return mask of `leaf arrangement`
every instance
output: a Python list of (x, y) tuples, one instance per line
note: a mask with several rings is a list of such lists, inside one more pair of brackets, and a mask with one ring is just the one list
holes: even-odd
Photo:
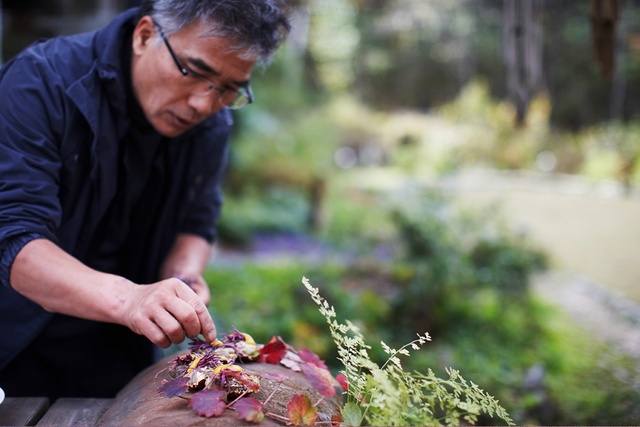
[[(239, 419), (257, 423), (269, 417), (289, 425), (410, 425), (447, 425), (476, 424), (480, 415), (497, 416), (510, 425), (514, 423), (499, 402), (472, 382), (468, 383), (456, 369), (447, 368), (448, 378), (438, 378), (430, 368), (426, 374), (404, 372), (400, 357), (409, 357), (412, 350), (416, 351), (432, 339), (427, 332), (397, 350), (381, 342), (382, 349), (390, 356), (381, 367), (371, 360), (368, 353), (369, 348), (358, 328), (352, 322), (338, 323), (334, 309), (304, 277), (303, 283), (329, 325), (330, 332), (338, 350), (338, 359), (345, 368), (335, 379), (324, 362), (309, 349), (297, 351), (276, 335), (267, 344), (260, 346), (247, 334), (236, 330), (211, 344), (195, 338), (190, 345), (190, 353), (178, 356), (170, 362), (169, 374), (172, 379), (163, 381), (157, 391), (167, 397), (190, 397), (188, 406), (202, 417), (218, 417), (228, 408), (235, 410)], [(303, 374), (323, 398), (314, 404), (307, 395), (296, 394), (287, 403), (287, 417), (265, 411), (265, 406), (278, 390), (277, 386), (263, 402), (251, 396), (260, 389), (260, 377), (245, 372), (241, 365), (251, 362), (279, 364)], [(329, 422), (318, 421), (318, 405), (326, 398), (334, 397), (341, 387), (347, 398), (341, 407), (340, 415)], [(282, 382), (285, 378), (274, 373), (268, 377)]]
[[(251, 396), (260, 389), (260, 377), (246, 372), (242, 365), (247, 363), (258, 362), (273, 364), (280, 364), (294, 371), (303, 373), (315, 389), (322, 395), (322, 399), (334, 397), (340, 384), (331, 374), (325, 363), (311, 351), (307, 349), (296, 351), (278, 336), (274, 336), (268, 343), (262, 346), (256, 344), (250, 335), (235, 330), (229, 334), (225, 334), (222, 341), (218, 340), (210, 344), (198, 338), (190, 342), (190, 352), (177, 356), (170, 361), (169, 374), (170, 380), (163, 380), (157, 391), (168, 398), (177, 397), (189, 398), (188, 406), (201, 416), (209, 418), (221, 416), (227, 408), (235, 410), (238, 418), (247, 422), (258, 423), (269, 417), (288, 424), (301, 425), (316, 425), (318, 414), (317, 408), (321, 401), (313, 403), (307, 395), (298, 394), (293, 396), (287, 406), (287, 417), (265, 411), (265, 406), (278, 389), (276, 388), (266, 400), (262, 402)], [(285, 380), (276, 374), (269, 377), (278, 380)]]

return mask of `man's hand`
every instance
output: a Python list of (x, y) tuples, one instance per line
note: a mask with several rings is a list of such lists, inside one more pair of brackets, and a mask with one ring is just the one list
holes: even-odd
[(211, 296), (209, 288), (207, 283), (201, 275), (195, 276), (184, 276), (180, 275), (175, 277), (177, 278), (185, 283), (201, 298), (205, 305), (209, 305), (210, 300)]
[(213, 342), (216, 338), (216, 329), (213, 321), (202, 298), (194, 290), (179, 279), (171, 278), (150, 285), (134, 286), (124, 298), (122, 310), (122, 323), (137, 333), (145, 336), (154, 343), (162, 347), (167, 347), (174, 343), (180, 343), (187, 337), (193, 338), (199, 334), (203, 335), (208, 342)]
[(11, 270), (10, 279), (12, 287), (19, 293), (37, 303), (49, 311), (90, 320), (121, 324), (146, 337), (156, 344), (164, 347), (184, 341), (185, 336), (192, 337), (202, 333), (209, 343), (216, 339), (216, 329), (203, 299), (205, 283), (202, 279), (193, 282), (198, 294), (180, 279), (172, 278), (148, 285), (138, 285), (120, 276), (100, 272), (88, 267), (63, 251), (53, 243), (45, 239), (35, 239), (25, 245), (15, 258)]

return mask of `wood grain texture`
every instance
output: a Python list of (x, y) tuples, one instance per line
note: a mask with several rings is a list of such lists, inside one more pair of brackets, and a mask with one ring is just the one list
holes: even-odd
[(0, 425), (5, 426), (18, 426), (35, 425), (45, 413), (49, 407), (49, 402), (48, 398), (40, 397), (18, 398), (14, 398), (8, 397), (0, 405)]
[(62, 398), (57, 400), (35, 426), (93, 426), (110, 406), (113, 399), (92, 398), (88, 399), (72, 398)]

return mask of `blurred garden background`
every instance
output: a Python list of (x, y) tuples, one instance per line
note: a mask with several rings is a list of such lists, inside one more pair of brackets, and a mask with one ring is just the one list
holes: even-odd
[[(276, 334), (297, 348), (310, 347), (337, 371), (335, 348), (323, 319), (300, 282), (305, 275), (335, 307), (339, 318), (358, 324), (376, 357), (384, 357), (379, 341), (398, 347), (427, 331), (434, 341), (402, 362), (408, 370), (443, 372), (450, 366), (500, 400), (517, 424), (640, 425), (640, 165), (640, 0), (292, 0), (293, 22), (292, 35), (268, 67), (255, 71), (252, 84), (257, 103), (237, 113), (219, 241), (207, 275), (213, 294), (212, 310), (221, 332), (236, 327), (264, 343)], [(98, 28), (120, 11), (139, 3), (133, 0), (2, 0), (2, 61), (6, 61), (37, 38)], [(497, 419), (480, 419), (483, 424), (496, 425)]]

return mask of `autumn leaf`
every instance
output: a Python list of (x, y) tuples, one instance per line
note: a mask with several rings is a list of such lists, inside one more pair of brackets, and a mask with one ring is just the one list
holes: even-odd
[(318, 367), (312, 364), (306, 363), (302, 365), (302, 371), (313, 387), (326, 397), (333, 397), (336, 393), (334, 386), (334, 379), (329, 371)]
[(219, 390), (203, 390), (194, 394), (190, 400), (188, 406), (194, 410), (199, 415), (209, 418), (215, 416), (220, 416), (226, 408), (226, 404), (224, 400), (226, 393)]
[(305, 363), (299, 356), (297, 353), (291, 350), (287, 350), (283, 358), (281, 359), (280, 364), (286, 367), (295, 372), (301, 372), (301, 365)]
[(308, 349), (301, 349), (298, 354), (302, 361), (312, 364), (320, 368), (327, 369), (328, 368), (324, 361), (319, 358), (315, 353)]
[(282, 382), (288, 379), (289, 378), (285, 376), (280, 374), (269, 372), (267, 372), (262, 374), (263, 377), (276, 381)]
[(181, 377), (173, 380), (164, 382), (158, 389), (158, 392), (166, 397), (170, 398), (175, 396), (180, 395), (188, 391), (187, 383), (190, 379), (186, 377)]
[(348, 382), (345, 375), (343, 373), (339, 373), (336, 377), (336, 381), (341, 385), (343, 391), (347, 391), (348, 389)]
[(238, 418), (250, 422), (254, 422), (258, 423), (264, 421), (264, 413), (262, 412), (263, 404), (255, 398), (248, 397), (238, 400), (233, 406), (238, 414)]
[(310, 426), (314, 425), (317, 417), (317, 408), (313, 406), (310, 399), (305, 395), (298, 394), (293, 396), (287, 407), (287, 414), (292, 424), (297, 425), (305, 425)]
[(271, 364), (278, 364), (282, 359), (285, 355), (287, 350), (287, 346), (280, 336), (274, 336), (271, 340), (260, 349), (260, 361), (265, 362)]
[(253, 393), (257, 392), (260, 388), (260, 384), (258, 376), (241, 372), (229, 370), (229, 371), (223, 371), (225, 378), (233, 378), (245, 387), (247, 393)]

